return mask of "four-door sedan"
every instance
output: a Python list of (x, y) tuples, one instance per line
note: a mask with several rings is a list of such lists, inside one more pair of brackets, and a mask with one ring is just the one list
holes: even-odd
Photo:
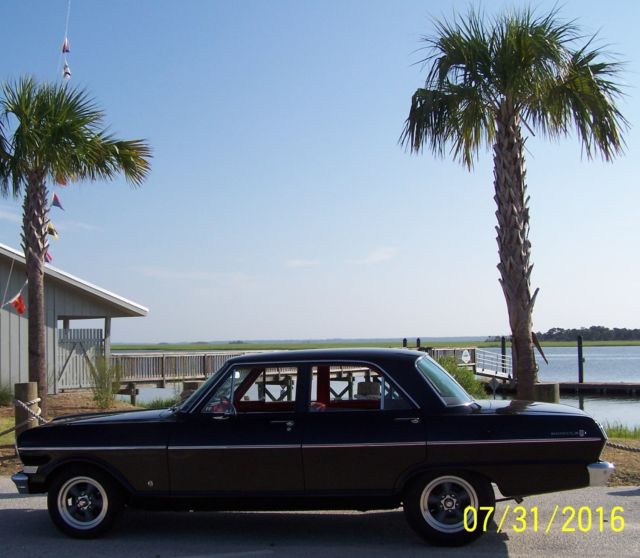
[(474, 401), (429, 355), (408, 350), (352, 349), (296, 351), (247, 355), (231, 359), (183, 404), (167, 410), (123, 412), (63, 417), (20, 434), (16, 444), (25, 469), (12, 478), (21, 493), (48, 493), (48, 510), (55, 525), (67, 535), (88, 539), (109, 530), (124, 506), (152, 509), (210, 510), (391, 509), (402, 505), (411, 528), (430, 542), (445, 545), (461, 545), (481, 535), (485, 509), (495, 504), (494, 483), (505, 498), (605, 484), (614, 466), (598, 460), (607, 438), (602, 428), (584, 412), (567, 406), (519, 401)]

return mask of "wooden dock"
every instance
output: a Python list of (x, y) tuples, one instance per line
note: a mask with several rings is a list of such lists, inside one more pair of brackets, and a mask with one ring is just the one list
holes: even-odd
[(587, 382), (583, 383), (575, 382), (558, 382), (561, 395), (562, 394), (595, 395), (617, 395), (640, 396), (640, 383), (622, 382)]

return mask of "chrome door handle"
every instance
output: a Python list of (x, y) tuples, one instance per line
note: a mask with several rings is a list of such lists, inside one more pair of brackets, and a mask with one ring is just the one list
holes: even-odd
[(394, 421), (399, 422), (409, 422), (413, 424), (417, 424), (421, 421), (419, 417), (399, 417), (394, 419)]
[(291, 420), (273, 420), (269, 422), (271, 423), (269, 424), (282, 424), (286, 425), (287, 429), (287, 432), (290, 432), (295, 424), (295, 421)]

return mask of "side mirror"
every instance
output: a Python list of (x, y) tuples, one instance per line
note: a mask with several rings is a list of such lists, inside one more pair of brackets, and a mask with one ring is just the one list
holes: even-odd
[(237, 415), (237, 411), (233, 405), (229, 405), (229, 406), (225, 408), (222, 412), (213, 415), (213, 420), (227, 420)]

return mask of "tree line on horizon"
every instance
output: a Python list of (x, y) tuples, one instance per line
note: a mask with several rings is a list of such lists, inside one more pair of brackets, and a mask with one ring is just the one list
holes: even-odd
[[(580, 335), (586, 341), (635, 341), (640, 340), (640, 329), (614, 328), (609, 328), (602, 326), (590, 326), (592, 327), (572, 328), (567, 329), (556, 327), (552, 328), (545, 332), (536, 332), (537, 339), (541, 342), (546, 342), (557, 341), (562, 342), (569, 341), (574, 342)], [(487, 341), (495, 342), (501, 339), (499, 336), (488, 338)]]
[(537, 332), (536, 335), (540, 341), (575, 341), (579, 335), (586, 341), (621, 341), (640, 340), (640, 329), (614, 328), (609, 328), (602, 326), (592, 326), (589, 327), (565, 329), (561, 328), (551, 328), (545, 333)]

